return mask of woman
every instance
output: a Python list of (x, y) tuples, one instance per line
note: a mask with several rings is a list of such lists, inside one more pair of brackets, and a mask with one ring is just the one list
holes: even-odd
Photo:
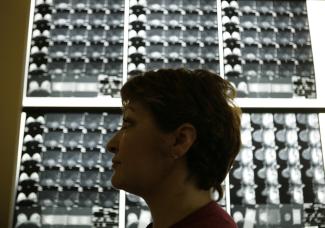
[(205, 70), (167, 69), (163, 69), (156, 71), (149, 71), (141, 75), (129, 79), (122, 89), (121, 93), (123, 104), (123, 126), (107, 144), (107, 149), (114, 154), (112, 183), (114, 187), (141, 196), (149, 206), (154, 223), (147, 225), (154, 228), (179, 227), (236, 227), (233, 219), (212, 199), (212, 193), (215, 189), (219, 194), (219, 199), (222, 198), (223, 192), (221, 185), (227, 174), (240, 148), (240, 110), (231, 102), (235, 95), (235, 91), (231, 84), (214, 73)]

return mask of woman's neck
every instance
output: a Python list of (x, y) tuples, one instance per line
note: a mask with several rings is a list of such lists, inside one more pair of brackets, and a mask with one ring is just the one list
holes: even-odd
[(170, 175), (164, 182), (154, 188), (154, 190), (150, 192), (150, 194), (143, 196), (149, 207), (153, 218), (153, 228), (165, 228), (170, 226), (181, 220), (193, 212), (202, 207), (211, 201), (212, 201), (212, 196), (210, 191), (200, 190), (196, 187), (194, 183), (189, 181), (183, 181), (186, 179), (185, 175), (178, 173), (173, 174), (175, 175)]

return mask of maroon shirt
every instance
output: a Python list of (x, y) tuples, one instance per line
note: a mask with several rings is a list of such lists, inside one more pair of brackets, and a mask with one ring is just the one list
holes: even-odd
[[(215, 202), (213, 201), (212, 201), (207, 204), (199, 209), (193, 212), (189, 215), (180, 221), (171, 226), (170, 228), (236, 228), (237, 226), (232, 217)], [(147, 226), (147, 228), (153, 228), (152, 223)]]

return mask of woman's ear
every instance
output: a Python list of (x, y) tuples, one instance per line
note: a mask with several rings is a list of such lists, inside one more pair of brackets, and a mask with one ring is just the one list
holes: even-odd
[(184, 156), (190, 148), (195, 141), (197, 137), (196, 130), (194, 126), (189, 123), (185, 123), (181, 125), (174, 131), (173, 135), (174, 137), (174, 142), (172, 146), (172, 150), (171, 152), (174, 159), (176, 159)]

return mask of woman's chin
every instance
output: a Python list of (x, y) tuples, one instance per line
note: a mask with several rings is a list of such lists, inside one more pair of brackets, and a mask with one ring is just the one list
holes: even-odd
[(112, 185), (115, 189), (122, 190), (123, 190), (130, 193), (137, 195), (139, 194), (137, 190), (137, 188), (132, 188), (130, 185), (126, 184), (119, 179), (117, 178), (112, 177), (111, 183), (112, 181)]
[(117, 189), (121, 190), (125, 190), (126, 192), (127, 187), (127, 183), (123, 178), (122, 176), (118, 175), (115, 173), (113, 173), (111, 180), (112, 186)]
[(113, 187), (117, 189), (121, 189), (121, 187), (122, 187), (120, 178), (115, 175), (117, 174), (113, 174), (112, 177), (111, 182)]

